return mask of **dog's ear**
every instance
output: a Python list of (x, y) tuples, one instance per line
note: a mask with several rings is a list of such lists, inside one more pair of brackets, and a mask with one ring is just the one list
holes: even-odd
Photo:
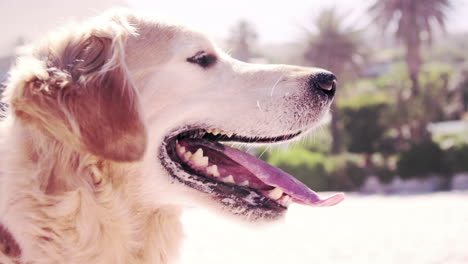
[(79, 92), (78, 100), (71, 102), (70, 111), (75, 117), (80, 129), (80, 134), (84, 144), (94, 154), (117, 161), (132, 161), (140, 159), (143, 155), (146, 147), (146, 132), (140, 115), (139, 102), (135, 88), (126, 69), (121, 47), (113, 47), (112, 39), (95, 37), (89, 38), (76, 59), (78, 63), (72, 71), (77, 76), (72, 76), (84, 92)]
[(63, 47), (60, 54), (52, 56), (49, 54), (46, 63), (39, 63), (43, 70), (34, 75), (29, 81), (24, 82), (24, 87), (20, 95), (12, 98), (12, 105), (17, 116), (39, 123), (39, 127), (66, 144), (71, 144), (102, 158), (120, 162), (135, 161), (141, 159), (146, 149), (147, 137), (145, 128), (141, 118), (139, 101), (136, 90), (125, 66), (123, 45), (110, 38), (92, 35), (82, 40), (71, 41)]

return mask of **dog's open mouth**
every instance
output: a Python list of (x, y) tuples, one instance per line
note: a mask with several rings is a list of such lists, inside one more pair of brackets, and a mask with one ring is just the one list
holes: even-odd
[(267, 138), (253, 138), (241, 136), (233, 133), (227, 133), (214, 129), (186, 129), (172, 134), (165, 139), (160, 155), (162, 163), (172, 176), (181, 182), (200, 191), (210, 194), (212, 198), (229, 207), (233, 213), (245, 215), (256, 218), (276, 218), (282, 214), (292, 202), (315, 206), (331, 206), (337, 204), (343, 200), (343, 194), (336, 194), (325, 199), (320, 198), (317, 194), (292, 176), (277, 168), (251, 155), (234, 148), (222, 144), (219, 142), (262, 143), (271, 143), (289, 140), (297, 136), (302, 132)]

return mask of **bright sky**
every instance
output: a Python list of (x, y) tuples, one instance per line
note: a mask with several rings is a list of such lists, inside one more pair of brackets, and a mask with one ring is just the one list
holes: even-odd
[(138, 9), (149, 10), (156, 15), (161, 17), (165, 17), (197, 27), (205, 31), (218, 38), (223, 38), (227, 36), (231, 27), (239, 20), (245, 19), (253, 23), (259, 34), (259, 40), (262, 42), (273, 42), (277, 43), (294, 41), (298, 39), (303, 27), (311, 25), (313, 20), (321, 9), (329, 6), (338, 5), (344, 14), (351, 10), (361, 14), (365, 8), (364, 6), (356, 7), (356, 2), (366, 2), (366, 0), (361, 1), (357, 0), (267, 0), (235, 0), (231, 1), (221, 0), (198, 0), (194, 1), (180, 0), (173, 0), (169, 1), (161, 0), (126, 0), (130, 5)]
[[(116, 5), (123, 6), (126, 2), (129, 7), (141, 10), (154, 16), (179, 21), (200, 28), (218, 39), (223, 39), (229, 34), (229, 30), (239, 19), (247, 19), (255, 26), (261, 43), (275, 43), (294, 42), (301, 39), (302, 28), (311, 27), (314, 19), (321, 9), (335, 5), (348, 23), (357, 23), (364, 27), (368, 18), (365, 13), (366, 7), (375, 0), (212, 0), (82, 0), (78, 1), (66, 0), (0, 0), (0, 30), (2, 34), (0, 38), (0, 57), (13, 53), (14, 44), (20, 36), (30, 41), (71, 20), (99, 14), (102, 10)], [(452, 32), (461, 31), (468, 31), (468, 23), (466, 17), (468, 13), (468, 0), (451, 0), (454, 7), (448, 17), (448, 30)]]
[[(166, 17), (198, 27), (218, 38), (227, 37), (228, 29), (240, 19), (247, 19), (254, 24), (259, 34), (259, 41), (264, 42), (286, 42), (300, 39), (301, 27), (309, 26), (320, 10), (327, 7), (336, 6), (342, 15), (349, 16), (346, 20), (356, 22), (362, 26), (366, 25), (368, 18), (365, 14), (366, 8), (375, 0), (253, 0), (234, 0), (230, 1), (220, 0), (137, 0), (126, 0), (130, 5), (162, 17)], [(452, 0), (454, 8), (448, 17), (448, 28), (450, 32), (468, 31), (468, 23), (466, 17), (468, 13), (468, 0)]]

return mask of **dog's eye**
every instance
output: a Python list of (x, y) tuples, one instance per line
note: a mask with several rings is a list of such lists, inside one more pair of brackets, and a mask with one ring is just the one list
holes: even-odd
[(197, 64), (204, 68), (206, 68), (212, 65), (216, 62), (217, 59), (215, 55), (209, 54), (203, 51), (199, 51), (193, 56), (187, 59), (188, 62)]

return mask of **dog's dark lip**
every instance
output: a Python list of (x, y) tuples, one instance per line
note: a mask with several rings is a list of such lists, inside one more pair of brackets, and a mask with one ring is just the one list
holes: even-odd
[[(214, 200), (217, 200), (234, 211), (243, 208), (242, 212), (235, 214), (244, 214), (250, 217), (273, 219), (280, 217), (286, 211), (287, 207), (266, 196), (259, 190), (246, 186), (241, 186), (220, 181), (204, 176), (183, 162), (176, 153), (176, 145), (177, 140), (185, 139), (203, 140), (213, 148), (222, 151), (225, 147), (219, 142), (240, 143), (274, 143), (286, 141), (294, 138), (302, 134), (302, 131), (279, 136), (251, 137), (235, 134), (229, 136), (225, 135), (214, 135), (209, 133), (204, 129), (199, 127), (206, 127), (207, 126), (185, 126), (174, 130), (166, 136), (160, 151), (160, 159), (162, 164), (172, 177), (178, 181), (190, 187), (206, 193), (209, 193)], [(181, 177), (182, 173), (186, 177)], [(254, 202), (246, 202), (248, 201), (254, 200)]]
[(304, 131), (300, 130), (292, 133), (275, 136), (247, 136), (235, 133), (230, 136), (221, 134), (217, 135), (212, 134), (207, 132), (202, 126), (184, 126), (177, 129), (175, 129), (166, 136), (164, 140), (166, 142), (170, 141), (169, 140), (183, 137), (198, 138), (202, 138), (210, 141), (219, 142), (224, 142), (250, 144), (267, 144), (283, 142), (293, 139), (301, 135)]
[(303, 132), (301, 131), (295, 133), (273, 137), (250, 137), (242, 136), (235, 134), (234, 134), (230, 137), (226, 135), (222, 135), (216, 136), (211, 134), (207, 134), (202, 138), (209, 140), (223, 142), (248, 143), (246, 144), (261, 143), (274, 143), (287, 141), (295, 138)]

